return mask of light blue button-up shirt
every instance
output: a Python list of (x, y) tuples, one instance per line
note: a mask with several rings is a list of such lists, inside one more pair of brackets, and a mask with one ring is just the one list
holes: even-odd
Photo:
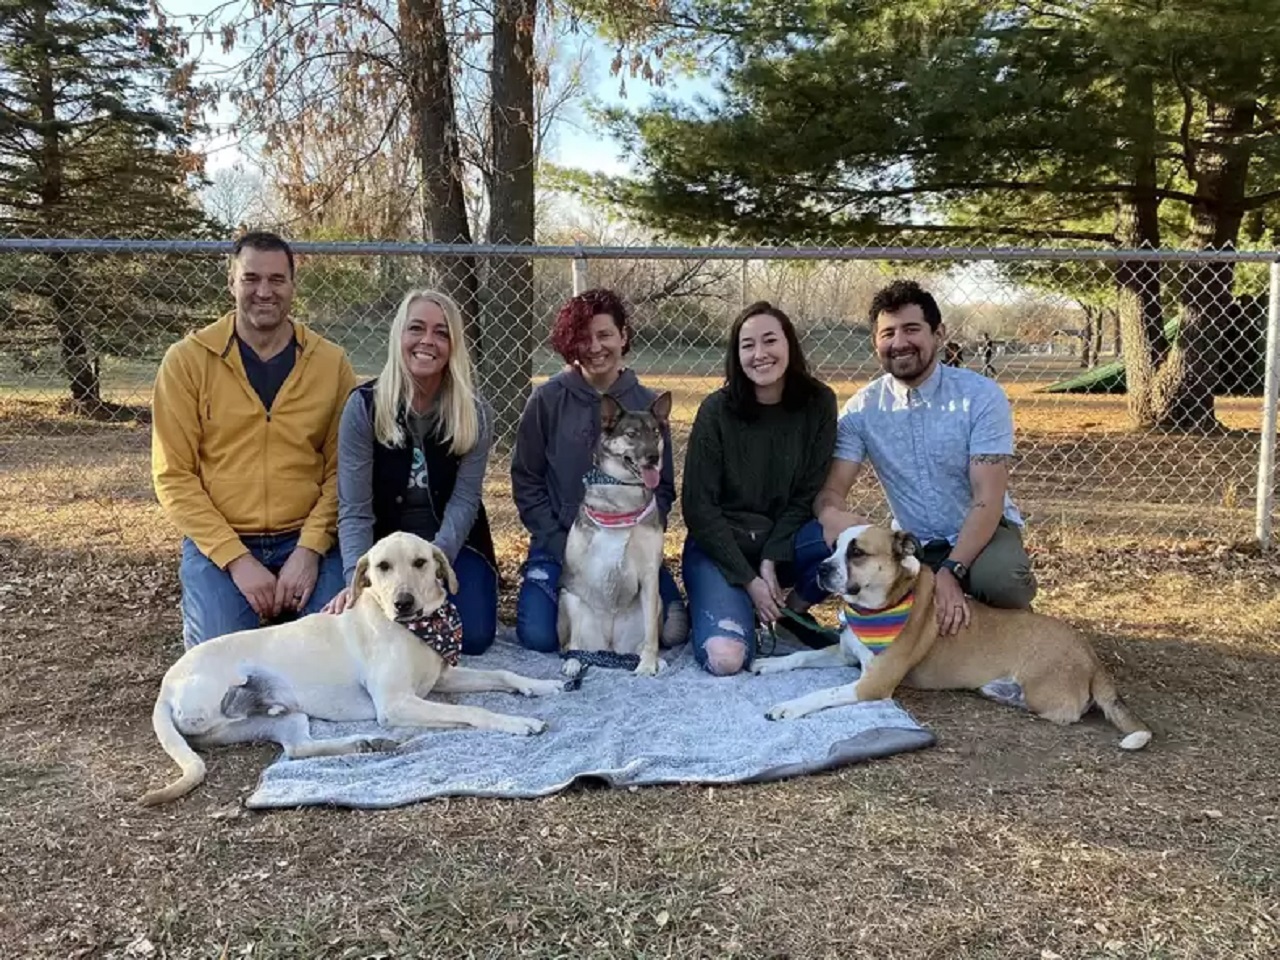
[[(971, 506), (970, 458), (979, 455), (1013, 455), (1014, 433), (1010, 404), (1000, 385), (974, 371), (940, 364), (920, 387), (911, 388), (886, 373), (849, 398), (839, 419), (835, 457), (841, 460), (870, 463), (880, 481), (896, 521), (924, 542), (942, 538), (954, 543)], [(1023, 519), (1007, 492), (1002, 513), (1011, 522), (1021, 527)]]

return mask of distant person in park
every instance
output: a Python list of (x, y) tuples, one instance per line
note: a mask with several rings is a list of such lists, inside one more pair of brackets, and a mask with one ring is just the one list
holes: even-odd
[(981, 347), (981, 353), (983, 364), (982, 374), (993, 380), (997, 377), (993, 362), (995, 351), (995, 347), (994, 342), (989, 332), (984, 331), (982, 334)]
[(494, 640), (497, 625), (498, 571), (490, 528), (482, 498), (483, 482), (492, 444), (493, 412), (476, 392), (472, 362), (459, 306), (443, 293), (421, 290), (406, 294), (391, 323), (386, 361), (377, 379), (361, 385), (347, 399), (339, 431), (338, 464), (338, 533), (346, 584), (326, 609), (339, 614), (351, 601), (351, 579), (358, 560), (384, 535), (405, 530), (429, 540), (445, 552), (458, 577), (459, 593), (450, 594), (461, 624), (461, 653), (482, 654)]
[(921, 540), (924, 561), (936, 571), (935, 612), (941, 631), (952, 634), (970, 619), (966, 594), (995, 607), (1026, 608), (1038, 589), (1022, 539), (1022, 519), (1007, 490), (1014, 449), (1014, 430), (1009, 400), (995, 382), (975, 372), (937, 362), (946, 333), (935, 298), (913, 281), (897, 281), (876, 293), (868, 313), (874, 345), (885, 374), (861, 389), (847, 402), (840, 417), (834, 458), (814, 508), (829, 544), (844, 528), (867, 521), (849, 512), (846, 497), (867, 463), (875, 470), (897, 523)]
[[(823, 595), (816, 589), (816, 569), (830, 552), (811, 510), (832, 457), (836, 428), (836, 400), (833, 391), (810, 374), (794, 326), (783, 311), (764, 301), (747, 306), (733, 323), (726, 346), (725, 384), (702, 401), (687, 445), (682, 494), (683, 516), (687, 529), (682, 568), (689, 604), (692, 643), (697, 661), (713, 675), (732, 675), (747, 667), (756, 654), (756, 622), (772, 627), (783, 615), (783, 608), (804, 609)], [(780, 623), (805, 643), (821, 647), (824, 639), (810, 628), (787, 619)]]
[[(593, 288), (571, 298), (560, 309), (551, 332), (551, 343), (567, 366), (533, 391), (520, 418), (511, 470), (512, 493), (521, 521), (531, 535), (517, 601), (516, 636), (524, 647), (545, 652), (558, 651), (558, 597), (566, 540), (584, 495), (584, 478), (592, 467), (594, 450), (601, 430), (601, 396), (608, 394), (627, 410), (646, 410), (659, 394), (642, 385), (635, 372), (624, 363), (635, 337), (625, 306), (616, 292)], [(684, 642), (688, 628), (687, 615), (676, 582), (664, 564), (658, 581), (664, 614), (662, 639), (665, 647)], [(656, 501), (664, 526), (675, 498), (672, 439), (667, 431)]]
[(223, 635), (294, 615), (318, 612), (343, 586), (341, 560), (336, 546), (338, 430), (343, 402), (357, 380), (343, 349), (289, 317), (295, 291), (294, 254), (284, 239), (268, 232), (245, 233), (234, 244), (228, 277), (235, 311), (168, 348), (156, 377), (153, 407), (152, 476), (159, 503), (183, 537), (180, 569), (184, 643), (189, 647)]
[(945, 344), (945, 358), (943, 362), (949, 366), (958, 367), (963, 366), (965, 361), (963, 345), (956, 341), (952, 340), (947, 340)]

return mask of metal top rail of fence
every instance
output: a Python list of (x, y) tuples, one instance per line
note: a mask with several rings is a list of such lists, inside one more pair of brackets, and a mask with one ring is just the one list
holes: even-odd
[[(523, 535), (506, 493), (511, 440), (530, 390), (564, 365), (547, 344), (547, 331), (564, 300), (588, 286), (611, 287), (630, 303), (635, 341), (627, 359), (648, 386), (674, 392), (673, 435), (679, 467), (696, 406), (721, 383), (727, 326), (746, 304), (768, 299), (792, 315), (810, 367), (845, 399), (880, 371), (865, 316), (874, 290), (900, 275), (918, 279), (937, 296), (944, 314), (948, 360), (996, 378), (1012, 400), (1019, 452), (1012, 488), (1034, 538), (1050, 531), (1271, 542), (1274, 523), (1277, 396), (1280, 391), (1280, 252), (931, 246), (675, 246), (463, 244), (301, 241), (296, 314), (346, 349), (360, 376), (376, 376), (386, 355), (388, 324), (404, 291), (429, 284), (465, 296), (480, 388), (495, 410), (498, 426), (486, 491), (497, 534), (517, 540)], [(132, 496), (149, 497), (146, 418), (155, 368), (169, 343), (231, 308), (224, 267), (231, 241), (0, 237), (0, 493), (35, 503), (56, 484), (89, 490), (104, 468), (127, 477)], [(1156, 400), (1178, 374), (1207, 400), (1213, 430), (1134, 429), (1135, 423), (1160, 426)], [(883, 497), (872, 478), (854, 492), (857, 507), (884, 516)], [(1150, 358), (1144, 387), (1130, 393), (1133, 357)], [(57, 423), (32, 411), (67, 407), (76, 415)], [(119, 424), (104, 433), (94, 421)]]
[[(1025, 261), (1063, 262), (1242, 263), (1269, 263), (1280, 261), (1280, 251), (1264, 251), (1121, 248), (1074, 248), (970, 246), (846, 246), (796, 245), (724, 246), (462, 243), (379, 241), (297, 241), (290, 244), (297, 253), (357, 257), (393, 256), (506, 258), (529, 257), (550, 259), (661, 260), (684, 259), (729, 260), (895, 261), (902, 262), (962, 260), (992, 262)], [(80, 238), (21, 238), (0, 236), (0, 252), (114, 254), (156, 253), (160, 254), (225, 255), (231, 252), (232, 240), (188, 240)]]

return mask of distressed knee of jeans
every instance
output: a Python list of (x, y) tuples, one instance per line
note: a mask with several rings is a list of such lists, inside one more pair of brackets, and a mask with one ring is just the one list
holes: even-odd
[(706, 641), (705, 652), (708, 671), (717, 675), (732, 675), (738, 673), (743, 667), (746, 659), (747, 651), (745, 643), (740, 639), (728, 636), (713, 636)]
[(736, 635), (738, 642), (741, 642), (741, 638), (745, 637), (745, 629), (740, 623), (734, 620), (726, 618), (718, 621), (716, 628)]
[(530, 567), (524, 572), (525, 583), (538, 591), (554, 603), (558, 601), (558, 589), (553, 587), (552, 574), (544, 567)]

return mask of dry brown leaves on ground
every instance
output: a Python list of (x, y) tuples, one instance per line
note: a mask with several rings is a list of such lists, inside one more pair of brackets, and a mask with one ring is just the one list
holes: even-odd
[(1279, 951), (1280, 737), (1272, 717), (1280, 675), (1275, 629), (1280, 572), (1274, 559), (1202, 544), (1149, 550), (1072, 552), (1063, 544), (1040, 544), (1036, 560), (1044, 583), (1043, 606), (1088, 628), (1132, 703), (1157, 728), (1157, 740), (1144, 755), (1123, 755), (1099, 721), (1063, 730), (965, 695), (903, 693), (904, 704), (939, 735), (937, 748), (825, 775), (764, 786), (662, 788), (623, 793), (583, 787), (543, 801), (453, 800), (380, 813), (317, 809), (256, 815), (239, 804), (274, 751), (262, 746), (213, 753), (208, 783), (186, 800), (158, 811), (140, 810), (132, 800), (171, 772), (149, 729), (148, 712), (161, 674), (176, 652), (177, 594), (171, 559), (109, 549), (57, 552), (12, 537), (0, 545), (3, 758), (0, 762), (0, 943), (6, 956), (75, 957), (580, 957), (1269, 957)]
[[(1158, 738), (1144, 754), (1124, 755), (1100, 720), (1062, 729), (968, 695), (902, 692), (902, 703), (939, 736), (934, 749), (784, 783), (726, 788), (675, 787), (626, 792), (580, 787), (541, 801), (452, 800), (381, 812), (314, 809), (258, 814), (240, 805), (275, 750), (250, 746), (211, 753), (207, 783), (188, 798), (158, 811), (139, 809), (135, 798), (173, 774), (149, 727), (150, 709), (162, 674), (179, 652), (175, 534), (160, 518), (148, 490), (144, 433), (108, 424), (62, 442), (53, 421), (41, 425), (42, 444), (64, 443), (55, 461), (0, 480), (23, 495), (0, 503), (0, 957), (206, 958), (491, 957), (1227, 958), (1280, 957), (1280, 728), (1273, 715), (1280, 698), (1280, 559), (1213, 542), (1122, 542), (1064, 521), (1041, 523), (1031, 545), (1043, 589), (1037, 606), (1082, 626)], [(521, 545), (503, 542), (504, 580), (514, 585)]]

